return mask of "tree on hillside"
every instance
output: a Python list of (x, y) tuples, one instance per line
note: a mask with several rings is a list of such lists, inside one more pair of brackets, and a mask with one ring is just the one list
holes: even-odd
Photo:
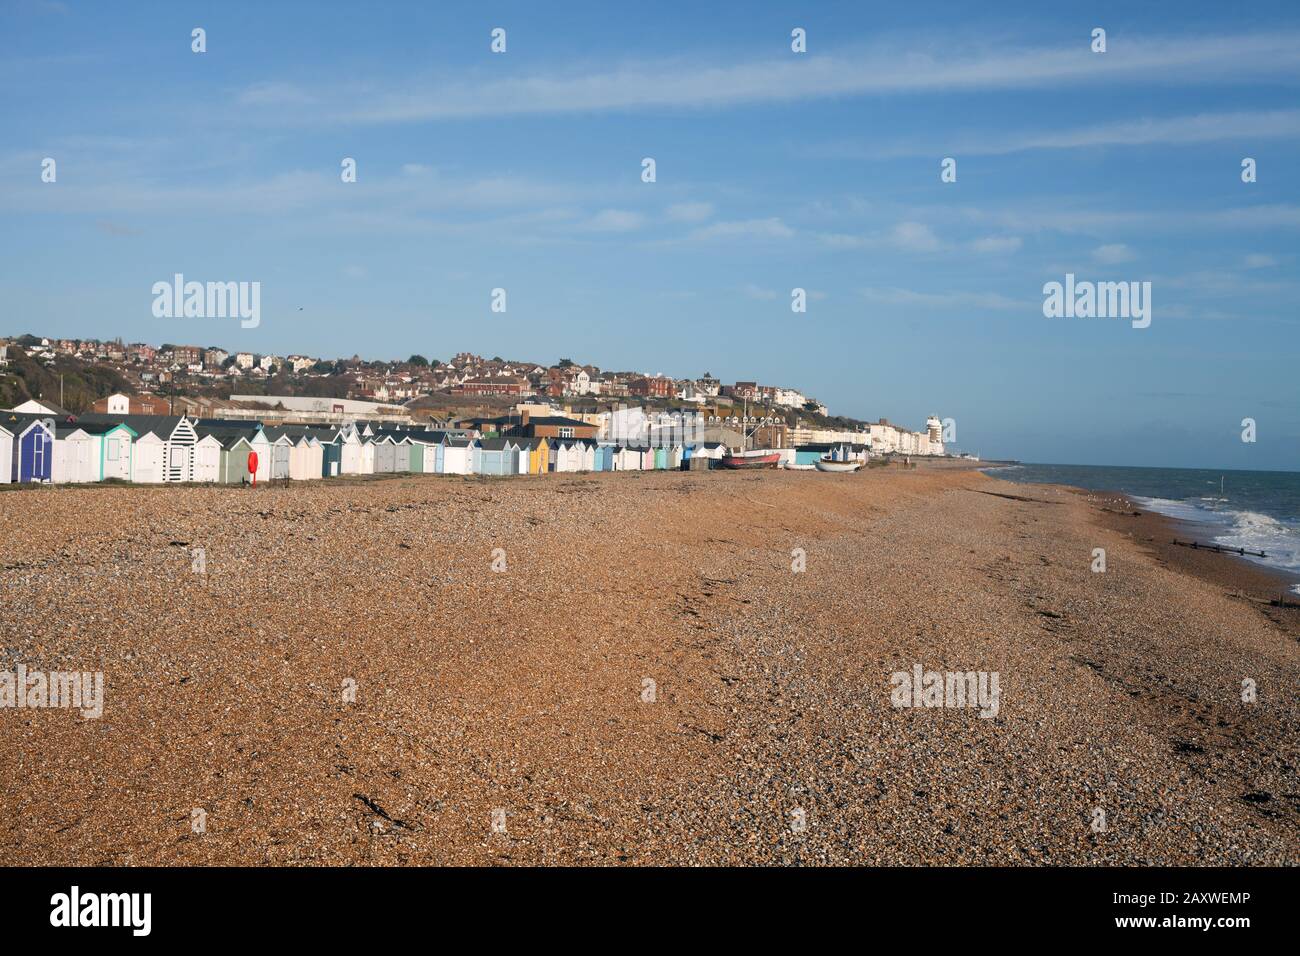
[(423, 356), (418, 354), (414, 354), (408, 359), (408, 363), (416, 366), (427, 367), (429, 364), (428, 360)]
[(573, 366), (576, 364), (569, 358), (561, 358), (558, 363), (557, 367), (562, 368), (568, 368)]

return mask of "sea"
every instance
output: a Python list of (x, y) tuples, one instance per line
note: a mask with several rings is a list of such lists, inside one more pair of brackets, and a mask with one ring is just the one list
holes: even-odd
[(1279, 570), (1293, 578), (1292, 590), (1300, 595), (1300, 472), (1188, 469), (1066, 465), (1025, 463), (985, 469), (991, 475), (1014, 482), (1064, 484), (1091, 490), (1123, 493), (1144, 509), (1205, 527), (1201, 540), (1232, 547), (1264, 552), (1267, 557), (1250, 559)]

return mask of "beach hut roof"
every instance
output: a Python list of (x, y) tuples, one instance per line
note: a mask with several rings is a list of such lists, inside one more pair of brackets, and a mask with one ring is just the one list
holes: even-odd
[(169, 438), (186, 416), (142, 415), (122, 415), (115, 416), (99, 413), (87, 413), (79, 417), (78, 422), (84, 424), (102, 423), (127, 424), (139, 437), (151, 431), (161, 438)]

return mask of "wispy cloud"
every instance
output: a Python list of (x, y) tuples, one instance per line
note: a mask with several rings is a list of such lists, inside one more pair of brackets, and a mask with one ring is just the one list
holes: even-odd
[(963, 308), (968, 309), (1005, 310), (1018, 311), (1034, 304), (1028, 301), (1018, 301), (999, 294), (963, 291), (945, 292), (926, 292), (894, 287), (869, 287), (861, 290), (862, 297), (874, 303), (903, 307), (954, 309)]
[(714, 213), (714, 207), (712, 203), (706, 202), (688, 202), (672, 204), (666, 209), (666, 218), (671, 221), (682, 222), (699, 222), (712, 217)]
[(1093, 260), (1099, 264), (1112, 265), (1128, 262), (1136, 258), (1134, 251), (1127, 244), (1118, 243), (1102, 245), (1093, 250), (1092, 255)]
[(1092, 54), (1084, 37), (1071, 46), (977, 50), (929, 46), (908, 51), (904, 41), (813, 56), (705, 65), (697, 58), (625, 65), (588, 72), (552, 72), (477, 81), (405, 78), (385, 84), (373, 81), (316, 92), (275, 80), (260, 80), (236, 94), (239, 105), (252, 113), (259, 107), (293, 107), (292, 114), (277, 117), (297, 122), (394, 123), (518, 115), (672, 108), (709, 108), (846, 96), (1040, 88), (1142, 81), (1148, 83), (1227, 82), (1292, 75), (1300, 64), (1300, 33), (1276, 32), (1168, 38), (1115, 37), (1106, 55)]
[(994, 237), (990, 236), (977, 239), (971, 243), (971, 247), (975, 252), (991, 254), (1007, 254), (1019, 251), (1022, 245), (1022, 240), (1018, 237), (1013, 236), (1003, 237)]
[(829, 143), (811, 146), (801, 152), (821, 157), (883, 159), (917, 156), (940, 156), (1004, 155), (1029, 150), (1039, 150), (1186, 144), (1243, 140), (1300, 139), (1300, 110), (1281, 110), (1208, 113), (1166, 118), (1148, 118), (1040, 131), (1023, 131), (1008, 133), (1002, 129), (948, 134), (943, 141), (919, 143)]
[(581, 228), (587, 231), (600, 232), (629, 232), (640, 228), (644, 222), (644, 217), (638, 213), (624, 210), (612, 209), (606, 209), (599, 212), (582, 224)]
[(692, 231), (687, 238), (701, 241), (723, 239), (786, 239), (794, 236), (795, 232), (778, 217), (769, 218), (718, 222)]
[(920, 252), (929, 252), (936, 251), (942, 248), (942, 243), (929, 227), (923, 223), (910, 221), (905, 221), (897, 224), (891, 234), (892, 243), (898, 248), (909, 251)]

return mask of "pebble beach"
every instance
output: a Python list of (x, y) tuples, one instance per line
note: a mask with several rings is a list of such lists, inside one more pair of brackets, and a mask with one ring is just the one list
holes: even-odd
[[(1159, 517), (1135, 512), (1119, 500), (1053, 486), (1013, 485), (971, 468), (885, 468), (844, 475), (798, 472), (626, 472), (493, 479), (403, 475), (256, 487), (61, 486), (0, 492), (0, 669), (103, 672), (104, 714), (89, 720), (70, 710), (0, 708), (0, 851), (11, 865), (988, 865), (1278, 865), (1300, 861), (1300, 609), (1270, 606), (1264, 573), (1226, 555), (1172, 555)], [(971, 707), (895, 707), (890, 675), (921, 670), (997, 674), (1000, 699), (995, 716)]]

